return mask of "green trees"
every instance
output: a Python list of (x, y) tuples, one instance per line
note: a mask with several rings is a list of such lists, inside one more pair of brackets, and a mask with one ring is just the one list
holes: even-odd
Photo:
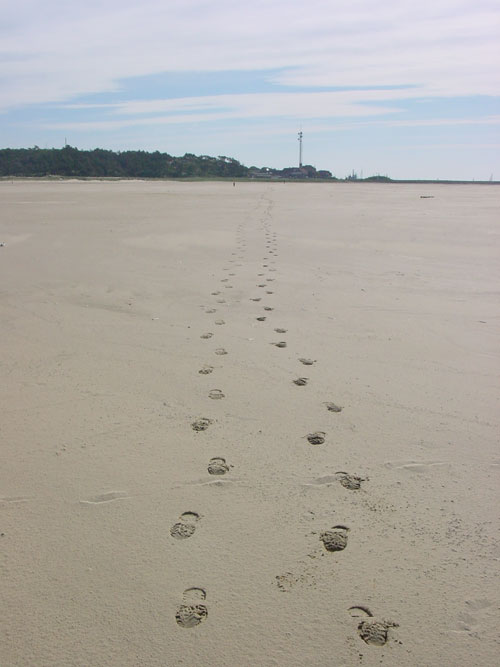
[(28, 149), (0, 149), (0, 176), (28, 176), (37, 177), (51, 175), (69, 177), (119, 177), (142, 178), (219, 177), (246, 177), (249, 170), (234, 159), (223, 156), (216, 158), (208, 156), (198, 156), (188, 153), (181, 157), (173, 157), (167, 153), (138, 151), (115, 152), (98, 148), (91, 151), (80, 150), (68, 145), (61, 149), (41, 149), (36, 146)]

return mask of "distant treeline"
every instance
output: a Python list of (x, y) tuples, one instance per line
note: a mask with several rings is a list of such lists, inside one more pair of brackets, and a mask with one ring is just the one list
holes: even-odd
[(175, 157), (166, 153), (139, 151), (130, 151), (116, 152), (102, 149), (81, 150), (68, 145), (61, 149), (42, 149), (38, 147), (23, 149), (0, 149), (0, 177), (41, 177), (48, 176), (77, 177), (154, 178), (227, 178), (300, 179), (333, 179), (332, 174), (327, 170), (318, 171), (310, 165), (286, 168), (281, 170), (264, 167), (246, 167), (233, 158), (223, 156), (213, 157), (205, 155), (198, 156), (188, 153), (181, 157)]
[(138, 151), (115, 152), (103, 149), (81, 150), (71, 146), (66, 146), (61, 149), (43, 149), (36, 147), (25, 149), (0, 149), (0, 176), (19, 176), (36, 177), (53, 175), (67, 177), (169, 178), (192, 177), (244, 177), (248, 175), (248, 168), (242, 165), (235, 159), (222, 156), (216, 158), (208, 156), (196, 156), (188, 153), (182, 157), (174, 157), (166, 153)]

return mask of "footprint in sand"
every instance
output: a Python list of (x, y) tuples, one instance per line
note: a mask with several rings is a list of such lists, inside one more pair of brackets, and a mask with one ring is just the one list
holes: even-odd
[(215, 354), (219, 355), (219, 356), (228, 354), (227, 353), (227, 351), (223, 348), (218, 348), (215, 350)]
[(234, 288), (232, 287), (234, 286), (227, 284), (229, 285), (225, 285), (224, 287), (230, 289)]
[(273, 291), (269, 290), (266, 290), (266, 294), (273, 294)]
[(279, 348), (285, 348), (287, 347), (287, 343), (284, 341), (279, 341), (281, 342), (270, 343), (273, 345)]
[(200, 515), (194, 512), (185, 512), (179, 517), (179, 521), (173, 525), (170, 531), (171, 536), (176, 539), (185, 539), (192, 536), (196, 529), (196, 525), (200, 519)]
[(324, 443), (326, 434), (323, 432), (313, 432), (315, 433), (308, 434), (306, 437), (310, 444), (315, 445), (320, 445)]
[(313, 365), (315, 362), (315, 360), (313, 360), (306, 358), (299, 358), (299, 361), (304, 365)]
[(196, 420), (191, 424), (191, 425), (193, 429), (194, 430), (198, 432), (207, 430), (209, 426), (213, 423), (213, 420), (212, 420), (208, 418), (200, 418)]
[(212, 373), (214, 369), (213, 366), (208, 365), (204, 365), (198, 372), (200, 374), (208, 374)]
[(209, 474), (214, 475), (223, 475), (229, 472), (230, 468), (225, 459), (221, 457), (213, 457), (209, 462), (208, 466), (208, 470)]
[(212, 295), (216, 296), (221, 294), (221, 292), (219, 291), (215, 291), (211, 292), (211, 294)]
[(256, 285), (260, 288), (262, 288), (266, 287), (266, 285), (264, 282), (263, 284), (260, 284)]
[(339, 413), (342, 411), (342, 407), (332, 402), (325, 402), (324, 404), (329, 412)]
[(281, 328), (276, 328), (273, 330), (277, 333), (283, 334), (287, 332), (287, 329)]
[(221, 282), (228, 282), (229, 279), (227, 278), (223, 278), (225, 279), (221, 279)]
[(264, 310), (267, 311), (272, 311), (275, 309), (272, 307), (268, 306), (264, 306)]
[(388, 631), (392, 628), (399, 627), (399, 624), (392, 621), (381, 619), (378, 620), (374, 618), (372, 612), (366, 607), (360, 605), (349, 608), (350, 615), (355, 618), (362, 618), (358, 625), (358, 633), (361, 639), (370, 645), (378, 646), (382, 646), (386, 644), (388, 640)]
[(368, 478), (364, 478), (359, 476), (353, 475), (343, 471), (339, 471), (335, 473), (335, 476), (343, 487), (350, 490), (359, 490), (361, 487), (361, 483), (368, 480)]
[(211, 332), (207, 332), (209, 333), (202, 334), (200, 337), (200, 338), (205, 339), (209, 339), (215, 335)]
[(215, 321), (215, 324), (221, 326), (221, 325), (225, 325), (225, 321), (221, 319)]
[(194, 587), (185, 590), (183, 594), (183, 603), (179, 607), (175, 616), (177, 624), (184, 628), (192, 628), (198, 625), (208, 617), (208, 610), (206, 605), (201, 603), (206, 600), (207, 595), (205, 589)]
[(252, 298), (249, 300), (256, 302), (262, 301), (261, 300), (261, 298), (259, 297), (257, 298)]
[(325, 531), (320, 534), (320, 538), (326, 550), (331, 552), (344, 550), (347, 545), (347, 533), (350, 529), (346, 526), (338, 525), (329, 530)]
[(213, 309), (208, 309), (204, 312), (208, 314), (212, 314), (216, 312), (216, 309), (215, 309), (211, 308)]
[(210, 399), (218, 400), (222, 399), (226, 396), (225, 395), (220, 389), (212, 389), (214, 390), (210, 390), (208, 395)]
[(222, 304), (226, 303), (226, 300), (224, 299), (217, 299), (217, 303)]
[(266, 318), (265, 316), (260, 316), (262, 317), (257, 317), (256, 320), (262, 322), (263, 322), (267, 319)]
[(293, 380), (293, 383), (298, 386), (303, 386), (307, 385), (308, 381), (308, 378), (302, 377), (296, 378), (298, 379)]

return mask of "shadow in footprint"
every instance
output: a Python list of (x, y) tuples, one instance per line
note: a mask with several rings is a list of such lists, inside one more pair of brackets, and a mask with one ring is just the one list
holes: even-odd
[(294, 384), (298, 386), (303, 386), (307, 385), (308, 381), (308, 378), (302, 377), (301, 377), (294, 380), (293, 381)]

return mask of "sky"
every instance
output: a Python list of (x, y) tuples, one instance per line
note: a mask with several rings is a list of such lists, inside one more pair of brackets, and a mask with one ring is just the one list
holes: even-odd
[(353, 171), (365, 177), (378, 174), (401, 178), (500, 180), (500, 3), (496, 0), (348, 0), (86, 0), (80, 3), (73, 0), (0, 0), (0, 147), (60, 148), (67, 143), (80, 149), (157, 150), (178, 156), (188, 153), (231, 156), (244, 164), (280, 168), (299, 164), (298, 132), (303, 131), (303, 163), (328, 170), (341, 179)]

